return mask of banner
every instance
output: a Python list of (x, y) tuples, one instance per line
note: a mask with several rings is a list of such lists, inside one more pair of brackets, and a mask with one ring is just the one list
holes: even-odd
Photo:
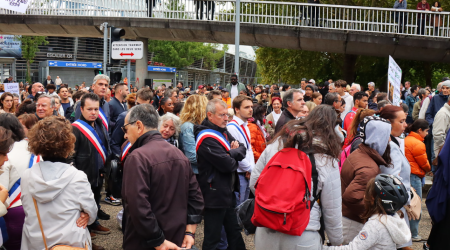
[[(20, 58), (22, 57), (21, 48), (21, 41), (17, 40), (16, 40), (14, 35), (0, 35), (0, 57), (9, 57)], [(0, 0), (0, 1), (4, 1), (5, 0)]]
[(26, 13), (27, 8), (31, 0), (0, 0), (0, 8), (8, 9), (9, 10), (16, 11), (22, 13)]
[(400, 106), (401, 100), (401, 92), (400, 88), (401, 86), (402, 70), (391, 56), (389, 56), (388, 78), (388, 95), (389, 101), (393, 104), (391, 105)]
[[(19, 83), (4, 83), (4, 86), (5, 92), (9, 92), (13, 94), (15, 93), (16, 94), (20, 97), (20, 95)], [(19, 104), (20, 102), (20, 98), (19, 99)]]

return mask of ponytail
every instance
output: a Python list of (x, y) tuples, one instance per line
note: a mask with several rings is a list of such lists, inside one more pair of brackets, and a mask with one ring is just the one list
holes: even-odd
[(429, 124), (426, 120), (422, 119), (417, 119), (417, 120), (412, 123), (413, 124), (408, 125), (406, 129), (405, 128), (405, 133), (417, 132), (415, 133), (417, 133), (419, 129), (425, 130), (429, 128)]

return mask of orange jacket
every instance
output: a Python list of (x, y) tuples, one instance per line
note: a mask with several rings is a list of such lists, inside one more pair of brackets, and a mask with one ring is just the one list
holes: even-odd
[(418, 177), (423, 178), (427, 172), (431, 171), (430, 164), (427, 157), (425, 144), (423, 143), (424, 139), (418, 134), (412, 131), (405, 139), (405, 155), (409, 162), (411, 167), (411, 174), (417, 175)]
[(228, 106), (228, 108), (231, 108), (231, 104), (232, 104), (230, 96), (229, 98), (225, 99), (227, 98), (222, 98), (222, 99)]
[(248, 125), (249, 131), (250, 129), (251, 144), (254, 155), (255, 163), (257, 162), (260, 156), (266, 147), (266, 143), (263, 132), (261, 130), (257, 124), (249, 122)]

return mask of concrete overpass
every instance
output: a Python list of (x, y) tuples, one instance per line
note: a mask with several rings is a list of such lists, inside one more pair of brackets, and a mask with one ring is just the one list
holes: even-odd
[[(310, 27), (301, 27), (243, 23), (241, 27), (241, 44), (255, 46), (330, 52), (349, 54), (385, 57), (391, 55), (395, 58), (439, 62), (450, 62), (450, 38), (410, 36), (399, 34), (367, 32), (346, 30), (325, 29)], [(23, 35), (61, 36), (72, 37), (103, 37), (103, 33), (99, 28), (100, 24), (106, 21), (112, 26), (126, 28), (126, 38), (132, 39), (143, 38), (157, 40), (187, 41), (234, 44), (234, 23), (230, 22), (144, 18), (110, 17), (43, 16), (29, 15), (1, 15), (0, 20), (0, 34)]]
[[(390, 55), (395, 58), (439, 62), (450, 62), (450, 13), (378, 8), (371, 8), (359, 6), (315, 5), (302, 3), (241, 0), (241, 30), (240, 43), (245, 45), (362, 55), (386, 57)], [(157, 40), (188, 41), (230, 44), (234, 43), (236, 18), (234, 14), (235, 0), (205, 1), (181, 0), (159, 0), (150, 10), (145, 0), (92, 0), (88, 1), (70, 0), (32, 0), (25, 14), (0, 9), (0, 34), (84, 37), (103, 37), (103, 33), (99, 28), (104, 21), (113, 26), (126, 29), (126, 38), (142, 40), (150, 39)], [(430, 22), (439, 18), (440, 22)], [(213, 21), (204, 20), (205, 16)]]

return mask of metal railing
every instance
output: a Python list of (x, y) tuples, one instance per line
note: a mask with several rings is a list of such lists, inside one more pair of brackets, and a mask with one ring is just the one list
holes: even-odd
[[(343, 30), (434, 37), (450, 38), (450, 13), (444, 12), (423, 11), (404, 9), (382, 8), (375, 8), (359, 6), (348, 6), (286, 2), (254, 1), (244, 0), (240, 3), (241, 12), (240, 19), (241, 23), (245, 23), (326, 29)], [(169, 19), (216, 21), (227, 22), (235, 22), (234, 10), (236, 4), (234, 0), (209, 1), (185, 0), (32, 0), (26, 14), (33, 15), (95, 16), (164, 18)], [(0, 9), (0, 14), (18, 14), (11, 11)]]

